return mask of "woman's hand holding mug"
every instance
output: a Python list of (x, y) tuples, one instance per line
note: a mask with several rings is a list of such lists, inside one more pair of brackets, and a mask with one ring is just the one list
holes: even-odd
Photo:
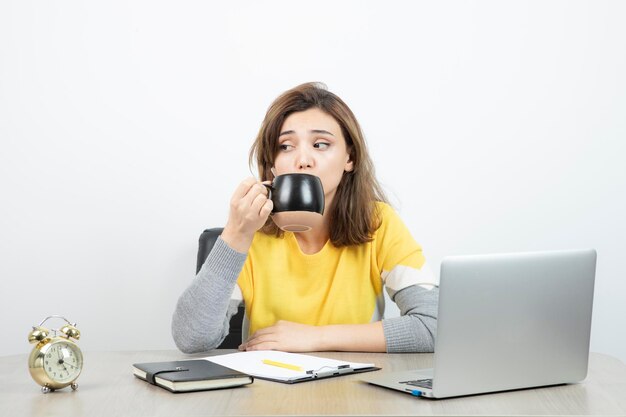
[[(274, 182), (268, 181), (260, 182), (251, 177), (243, 181), (238, 187), (231, 198), (229, 218), (221, 237), (232, 249), (245, 254), (251, 245), (255, 232), (265, 224), (269, 215), (272, 214), (273, 221), (277, 226), (285, 231), (294, 232), (304, 232), (322, 226), (325, 203), (324, 191), (321, 181), (317, 176), (301, 173), (289, 173), (274, 177)], [(272, 191), (270, 196), (267, 191)]]
[[(224, 241), (233, 249), (241, 253), (246, 253), (251, 245), (255, 232), (264, 225), (273, 209), (273, 203), (268, 197), (268, 192), (265, 186), (254, 178), (250, 177), (239, 184), (232, 197), (230, 203), (229, 217), (221, 236)], [(264, 182), (268, 184), (271, 182)]]

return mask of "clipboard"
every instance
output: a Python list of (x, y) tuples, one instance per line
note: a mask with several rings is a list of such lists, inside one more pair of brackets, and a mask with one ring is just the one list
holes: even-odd
[[(253, 376), (260, 379), (289, 384), (358, 373), (374, 371), (381, 369), (372, 363), (360, 363), (337, 360), (314, 356), (277, 351), (250, 351), (202, 358), (204, 359)], [(273, 362), (280, 365), (269, 365), (268, 362)]]

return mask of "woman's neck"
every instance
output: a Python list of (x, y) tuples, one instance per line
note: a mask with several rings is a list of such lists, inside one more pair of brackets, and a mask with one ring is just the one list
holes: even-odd
[(325, 195), (325, 204), (322, 227), (305, 232), (293, 233), (302, 252), (309, 255), (317, 253), (322, 250), (329, 238), (330, 234), (329, 232), (330, 228), (329, 214), (335, 194), (335, 191), (330, 195)]
[(321, 227), (304, 232), (294, 233), (297, 242), (302, 252), (309, 255), (317, 253), (322, 250), (329, 238), (329, 225), (328, 218), (325, 217)]
[(306, 254), (309, 255), (315, 254), (322, 250), (328, 240), (328, 233), (323, 234), (318, 232), (318, 234), (312, 230), (306, 232), (294, 233), (296, 240), (301, 251)]

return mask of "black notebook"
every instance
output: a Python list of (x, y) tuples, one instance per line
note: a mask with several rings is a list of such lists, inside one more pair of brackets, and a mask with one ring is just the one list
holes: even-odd
[(215, 363), (204, 360), (189, 360), (182, 361), (139, 363), (133, 364), (133, 372), (135, 376), (152, 384), (159, 386), (172, 392), (188, 392), (242, 386), (253, 382), (253, 377), (240, 372)]

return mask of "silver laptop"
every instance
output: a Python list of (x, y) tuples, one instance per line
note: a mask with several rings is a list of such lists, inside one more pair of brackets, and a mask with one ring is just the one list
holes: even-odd
[(367, 375), (364, 381), (418, 396), (441, 398), (577, 382), (583, 380), (587, 373), (596, 259), (596, 250), (581, 250), (446, 257), (441, 264), (438, 322), (433, 368), (395, 372), (379, 372)]

